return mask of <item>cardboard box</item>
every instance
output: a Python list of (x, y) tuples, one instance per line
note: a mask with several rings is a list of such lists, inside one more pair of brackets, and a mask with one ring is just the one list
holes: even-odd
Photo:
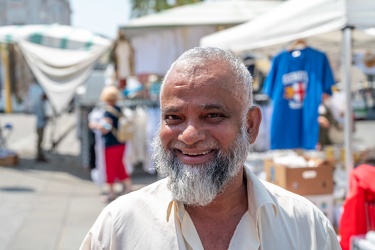
[(302, 167), (294, 168), (279, 164), (275, 164), (273, 160), (264, 160), (264, 167), (266, 174), (266, 180), (292, 192), (302, 195), (333, 194), (333, 171), (334, 169), (333, 164), (327, 161), (319, 162), (318, 161), (316, 167)]
[(11, 166), (15, 166), (18, 165), (18, 158), (17, 154), (10, 154), (12, 155), (3, 156), (5, 157), (0, 157), (0, 166), (7, 167)]
[(335, 215), (334, 198), (333, 194), (327, 194), (323, 195), (309, 195), (303, 196), (309, 200), (321, 210), (330, 221), (333, 224), (331, 225), (336, 225)]

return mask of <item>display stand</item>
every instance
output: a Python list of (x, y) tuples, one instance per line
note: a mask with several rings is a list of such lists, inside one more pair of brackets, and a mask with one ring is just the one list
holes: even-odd
[[(90, 131), (88, 125), (88, 115), (96, 106), (101, 105), (100, 103), (88, 102), (83, 101), (78, 99), (76, 103), (76, 108), (78, 116), (77, 129), (78, 127), (78, 137), (81, 141), (80, 163), (81, 167), (85, 168), (89, 168), (90, 162)], [(117, 105), (121, 108), (127, 108), (134, 109), (139, 106), (148, 107), (159, 107), (160, 105), (158, 100), (144, 99), (122, 99), (117, 102)]]
[(7, 124), (3, 127), (0, 126), (0, 167), (13, 167), (18, 165), (18, 157), (17, 153), (9, 149), (7, 144), (7, 140), (11, 133), (12, 128), (12, 124)]

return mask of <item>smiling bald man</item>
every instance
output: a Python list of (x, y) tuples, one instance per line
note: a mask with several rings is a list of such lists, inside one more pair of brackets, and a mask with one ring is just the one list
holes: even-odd
[(269, 183), (259, 180), (244, 163), (257, 136), (261, 118), (261, 111), (252, 102), (252, 78), (243, 63), (229, 52), (215, 48), (194, 48), (184, 53), (172, 65), (163, 80), (160, 97), (161, 121), (159, 132), (152, 144), (154, 149), (153, 158), (157, 172), (165, 178), (144, 188), (121, 197), (109, 204), (100, 215), (82, 243), (81, 249), (234, 249), (260, 249), (271, 250), (278, 249), (293, 250), (310, 249), (323, 250), (340, 249), (336, 234), (331, 224), (321, 211), (306, 199)]

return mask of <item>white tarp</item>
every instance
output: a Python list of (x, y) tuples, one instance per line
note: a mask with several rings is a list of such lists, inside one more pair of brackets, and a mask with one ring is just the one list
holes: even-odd
[(231, 1), (208, 1), (191, 4), (167, 10), (154, 14), (130, 20), (127, 24), (122, 26), (121, 28), (130, 40), (135, 52), (135, 74), (151, 73), (164, 75), (171, 64), (180, 54), (189, 49), (199, 45), (200, 38), (217, 31), (218, 25), (236, 25), (250, 20), (262, 14), (283, 2), (281, 1), (242, 1), (235, 0)]
[(111, 42), (110, 40), (104, 37), (97, 35), (92, 32), (82, 28), (56, 24), (52, 24), (48, 25), (13, 25), (0, 27), (0, 43), (14, 43), (22, 40), (26, 40), (35, 43), (51, 47), (73, 49), (90, 49), (94, 47), (107, 47)]
[(250, 1), (238, 0), (233, 0), (231, 1), (206, 1), (177, 7), (154, 14), (131, 20), (123, 27), (126, 28), (134, 28), (161, 27), (201, 25), (223, 25), (234, 24), (234, 25), (248, 21), (262, 14), (283, 2), (281, 1), (268, 1), (254, 0)]
[(84, 82), (90, 74), (95, 61), (102, 55), (102, 50), (80, 51), (52, 48), (47, 47), (25, 41), (19, 41), (18, 44), (24, 56), (34, 75), (46, 93), (51, 104), (57, 114), (61, 113), (69, 104), (75, 93), (76, 88)]
[(341, 30), (347, 26), (358, 28), (354, 32), (353, 36), (354, 40), (354, 46), (363, 48), (363, 49), (375, 47), (375, 37), (366, 35), (358, 30), (373, 27), (375, 26), (375, 1), (371, 0), (316, 0), (312, 1), (298, 0), (290, 0), (278, 6), (261, 16), (241, 25), (203, 37), (200, 42), (201, 46), (213, 46), (218, 47), (232, 51), (236, 53), (240, 53), (245, 51), (256, 50), (267, 54), (274, 53), (288, 42), (301, 38), (308, 38), (308, 44), (331, 53), (339, 53), (342, 40)]
[(201, 26), (197, 27), (185, 27), (165, 29), (157, 31), (148, 32), (143, 35), (136, 36), (131, 39), (131, 44), (134, 49), (135, 65), (135, 74), (150, 73), (160, 75), (164, 75), (167, 71), (172, 63), (174, 61), (185, 51), (188, 49), (199, 45), (200, 38), (215, 31), (214, 26)]
[(94, 65), (98, 58), (108, 51), (112, 44), (111, 40), (97, 35), (85, 29), (62, 25), (54, 24), (50, 25), (32, 25), (10, 26), (0, 27), (0, 43), (13, 43), (18, 45), (28, 64), (38, 82), (42, 87), (48, 97), (55, 114), (59, 114), (68, 106), (74, 95), (76, 88), (80, 85), (84, 83), (92, 71)]

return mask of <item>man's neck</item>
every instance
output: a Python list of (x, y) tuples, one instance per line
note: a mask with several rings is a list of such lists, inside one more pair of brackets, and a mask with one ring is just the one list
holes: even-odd
[(243, 216), (247, 211), (248, 207), (246, 183), (246, 180), (243, 175), (243, 168), (238, 175), (234, 177), (232, 181), (227, 186), (223, 192), (215, 198), (213, 202), (206, 206), (186, 206), (186, 210), (190, 216), (196, 229), (204, 249), (213, 250), (229, 249), (230, 242), (239, 223)]
[(248, 207), (247, 191), (246, 184), (246, 179), (243, 175), (243, 168), (241, 170), (225, 188), (222, 193), (217, 196), (211, 203), (206, 206), (184, 206), (189, 214), (199, 214), (203, 216), (207, 216), (207, 215), (215, 217), (220, 214), (229, 216), (235, 210), (240, 210), (244, 213)]

